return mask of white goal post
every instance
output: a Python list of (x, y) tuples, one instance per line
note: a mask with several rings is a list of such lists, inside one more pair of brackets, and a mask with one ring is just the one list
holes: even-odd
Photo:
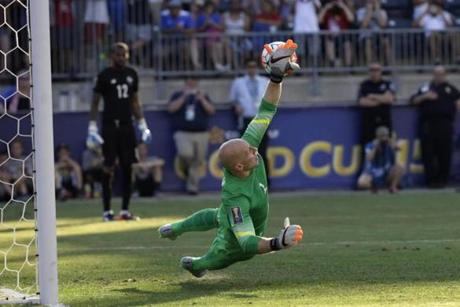
[(33, 134), (35, 153), (35, 176), (37, 219), (38, 282), (40, 304), (58, 305), (57, 248), (54, 167), (53, 116), (51, 78), (50, 28), (49, 7), (49, 0), (29, 0), (31, 55), (32, 88), (33, 114), (34, 130)]
[[(0, 303), (19, 304), (37, 303), (49, 306), (58, 306), (57, 249), (53, 127), (51, 76), (50, 31), (49, 0), (10, 0), (0, 3), (1, 30), (0, 49), (1, 74), (0, 111), (0, 196)], [(10, 106), (28, 100), (27, 108), (20, 112)], [(18, 155), (14, 149), (17, 143), (25, 144), (24, 155)], [(8, 94), (4, 94), (4, 80), (14, 89)], [(18, 195), (18, 191), (25, 193), (18, 186), (27, 186), (25, 194)], [(19, 69), (13, 64), (24, 59), (25, 64), (21, 62)], [(18, 170), (13, 177), (11, 169)], [(24, 79), (28, 83), (24, 90)]]

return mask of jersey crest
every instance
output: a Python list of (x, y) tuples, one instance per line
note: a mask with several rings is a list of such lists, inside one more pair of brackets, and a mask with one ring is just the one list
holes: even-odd
[(231, 208), (232, 215), (234, 224), (241, 224), (243, 223), (243, 219), (240, 207), (235, 207)]

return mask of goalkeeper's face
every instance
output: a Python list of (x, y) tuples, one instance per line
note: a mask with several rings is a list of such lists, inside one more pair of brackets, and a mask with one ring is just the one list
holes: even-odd
[(222, 144), (219, 150), (219, 159), (222, 163), (225, 168), (229, 170), (233, 173), (240, 173), (249, 171), (255, 168), (259, 163), (257, 155), (257, 149), (249, 145), (245, 140), (241, 139), (232, 139)]
[(242, 151), (241, 164), (244, 171), (249, 171), (255, 168), (258, 164), (259, 163), (257, 155), (257, 148), (252, 147), (248, 144), (246, 144), (247, 146), (243, 152)]

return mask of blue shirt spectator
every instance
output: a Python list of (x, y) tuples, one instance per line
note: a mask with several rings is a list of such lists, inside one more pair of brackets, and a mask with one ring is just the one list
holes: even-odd
[(366, 162), (364, 170), (358, 179), (357, 186), (361, 189), (372, 189), (375, 193), (379, 187), (387, 186), (390, 193), (394, 193), (398, 191), (400, 181), (405, 172), (403, 167), (396, 162), (396, 153), (397, 147), (394, 142), (390, 138), (390, 129), (384, 126), (377, 127), (376, 134), (376, 138), (365, 146)]
[(173, 1), (175, 0), (169, 2), (169, 9), (162, 12), (161, 19), (161, 27), (162, 31), (166, 32), (177, 33), (185, 32), (193, 28), (193, 21), (190, 15), (187, 11), (182, 10), (180, 5), (180, 1)]

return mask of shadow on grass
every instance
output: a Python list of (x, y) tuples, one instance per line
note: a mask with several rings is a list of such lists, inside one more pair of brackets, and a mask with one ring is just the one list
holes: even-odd
[(176, 291), (153, 291), (141, 290), (137, 288), (131, 288), (115, 289), (111, 291), (122, 293), (129, 299), (123, 302), (119, 302), (124, 306), (137, 306), (145, 304), (153, 304), (172, 303), (187, 300), (192, 300), (191, 304), (197, 304), (197, 302), (193, 302), (193, 299), (205, 297), (210, 298), (214, 296), (226, 296), (237, 301), (238, 299), (247, 300), (261, 298), (257, 295), (248, 293), (254, 288), (244, 284), (233, 282), (229, 280), (221, 279), (217, 282), (213, 279), (209, 280), (193, 280), (181, 282), (176, 284)]

